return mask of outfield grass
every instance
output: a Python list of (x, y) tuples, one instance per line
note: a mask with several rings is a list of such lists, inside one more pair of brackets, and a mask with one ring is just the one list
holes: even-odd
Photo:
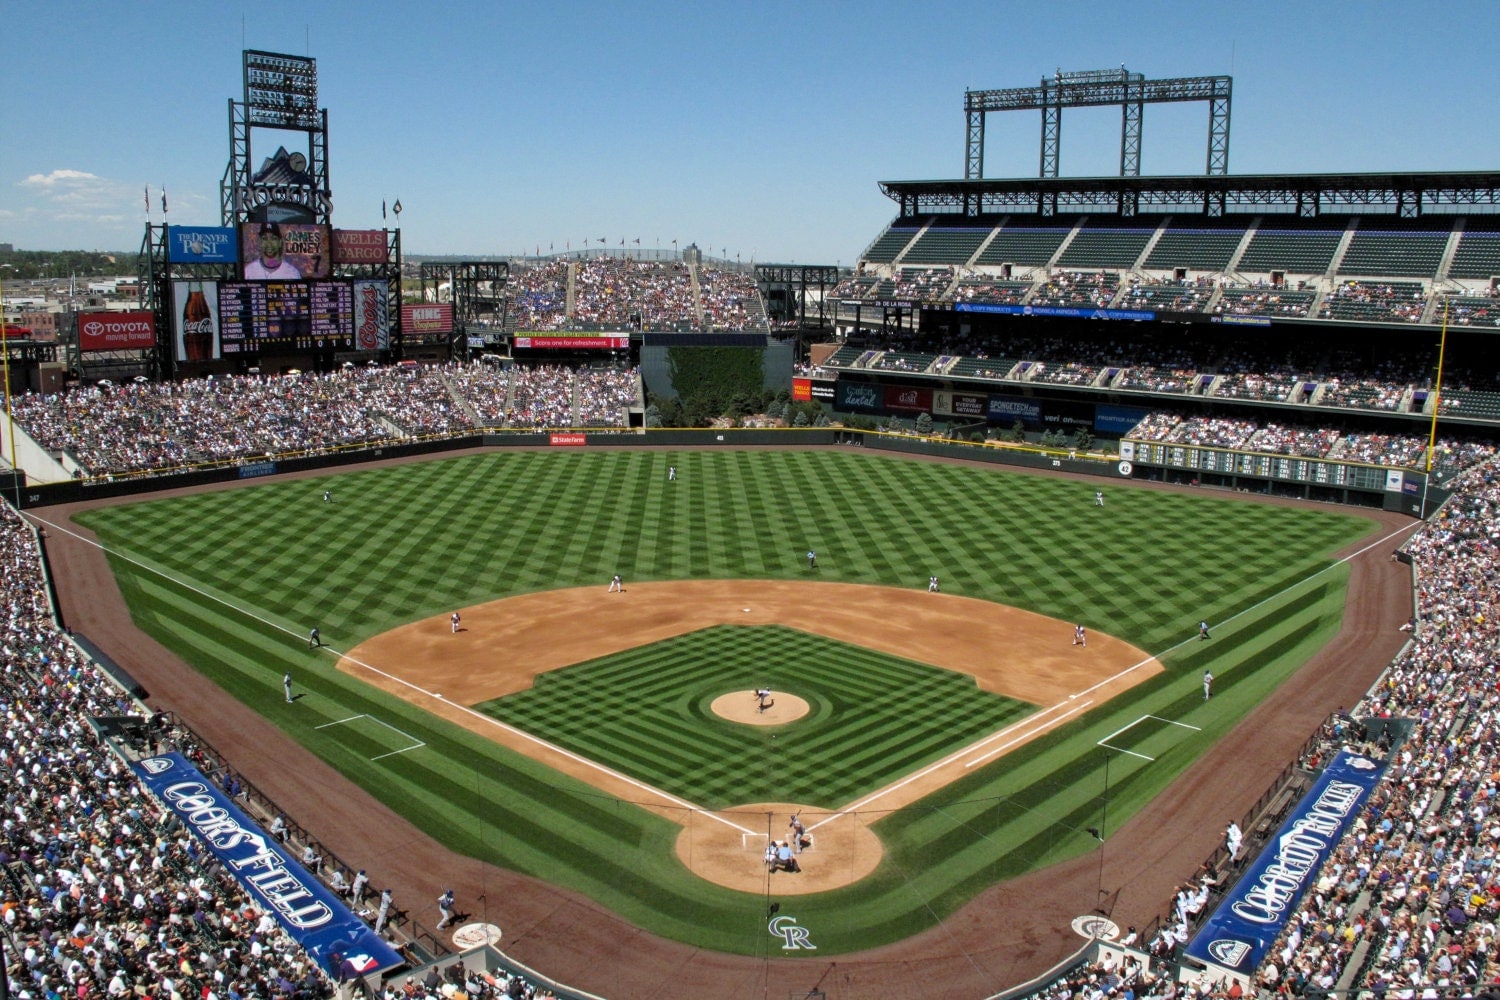
[[(819, 451), (587, 451), (498, 453), (288, 481), (94, 511), (82, 518), (105, 541), (136, 619), (144, 629), (382, 799), (456, 849), (581, 891), (651, 931), (704, 947), (755, 955), (764, 950), (764, 898), (709, 885), (684, 870), (671, 853), (677, 825), (579, 784), (333, 670), (332, 655), (305, 650), (306, 629), (318, 623), (325, 642), (342, 650), (399, 624), (493, 598), (559, 587), (603, 584), (617, 571), (634, 580), (750, 577), (811, 579), (803, 554), (816, 548), (822, 580), (920, 588), (937, 572), (945, 591), (1015, 605), (1118, 636), (1162, 657), (1168, 671), (905, 810), (867, 816), (886, 847), (877, 873), (845, 890), (799, 899), (788, 908), (811, 933), (822, 957), (896, 940), (932, 924), (991, 883), (1087, 850), (1100, 819), (1103, 755), (1095, 741), (1146, 714), (1199, 726), (1153, 740), (1155, 762), (1114, 755), (1110, 778), (1109, 827), (1126, 820), (1338, 630), (1346, 575), (1327, 555), (1367, 531), (1369, 522), (1347, 513), (1244, 503), (1226, 497), (1105, 486), (1107, 507), (1093, 506), (1094, 484), (833, 449)], [(316, 726), (366, 713), (428, 744), (372, 762), (392, 740), (377, 727)], [(808, 774), (840, 772), (840, 746), (797, 766)], [(290, 668), (307, 696), (288, 707), (279, 680)], [(1011, 710), (997, 703), (972, 729), (1001, 728)], [(660, 726), (702, 701), (687, 697), (661, 709)], [(1216, 675), (1215, 699), (1205, 705), (1198, 679), (1206, 668)], [(1193, 642), (1199, 618), (1216, 624), (1212, 643)], [(576, 750), (589, 741), (586, 726), (565, 735)], [(661, 784), (685, 779), (663, 761)], [(878, 780), (874, 764), (848, 785)], [(719, 642), (714, 629), (682, 643)], [(623, 726), (609, 741), (630, 753)], [(744, 800), (725, 785), (709, 796)]]

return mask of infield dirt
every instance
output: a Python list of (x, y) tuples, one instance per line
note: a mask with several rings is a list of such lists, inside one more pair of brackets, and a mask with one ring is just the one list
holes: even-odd
[[(614, 594), (601, 587), (544, 591), (460, 609), (462, 628), (455, 633), (446, 614), (410, 623), (358, 644), (340, 659), (338, 668), (614, 796), (637, 801), (678, 823), (685, 816), (680, 802), (605, 768), (560, 750), (472, 710), (472, 706), (526, 689), (539, 674), (716, 625), (781, 625), (973, 676), (981, 689), (1039, 706), (1027, 720), (863, 798), (859, 805), (887, 811), (909, 805), (965, 773), (968, 763), (1005, 753), (1162, 671), (1161, 663), (1138, 648), (1095, 630), (1086, 646), (1073, 645), (1073, 625), (1006, 605), (954, 595), (867, 585), (757, 580), (641, 582)], [(718, 812), (692, 810), (677, 843), (678, 858), (701, 878), (752, 893), (765, 889), (764, 839), (745, 835), (766, 825), (754, 817), (797, 810), (797, 805), (748, 803)], [(800, 877), (782, 877), (777, 892), (796, 894), (832, 890), (871, 873), (880, 859), (879, 840), (844, 803), (809, 803), (821, 810), (816, 854)], [(746, 690), (717, 700), (734, 721), (764, 725), (748, 683)], [(788, 723), (795, 691), (779, 692)]]

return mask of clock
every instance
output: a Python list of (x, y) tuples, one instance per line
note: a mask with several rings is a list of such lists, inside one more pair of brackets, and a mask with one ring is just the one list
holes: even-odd
[(299, 174), (305, 172), (307, 165), (307, 159), (305, 155), (299, 152), (295, 152), (289, 155), (287, 162), (291, 170)]

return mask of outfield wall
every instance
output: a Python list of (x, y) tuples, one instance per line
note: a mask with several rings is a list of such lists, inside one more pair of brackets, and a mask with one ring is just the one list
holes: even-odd
[[(20, 498), (22, 507), (29, 508), (159, 492), (165, 490), (361, 464), (394, 458), (437, 454), (476, 447), (509, 448), (589, 447), (594, 448), (677, 447), (772, 447), (779, 446), (862, 447), (910, 455), (958, 459), (1043, 471), (1065, 472), (1120, 481), (1164, 481), (1188, 484), (1188, 474), (1116, 461), (1113, 456), (1052, 452), (829, 427), (819, 428), (652, 429), (645, 434), (611, 432), (509, 433), (473, 435), (309, 454), (298, 453), (230, 466), (159, 475), (29, 484), (6, 499)], [(1410, 492), (1367, 492), (1351, 488), (1319, 489), (1309, 484), (1275, 483), (1243, 477), (1203, 478), (1206, 486), (1386, 509), (1419, 516), (1421, 506)], [(1447, 494), (1432, 487), (1425, 509), (1432, 510)]]

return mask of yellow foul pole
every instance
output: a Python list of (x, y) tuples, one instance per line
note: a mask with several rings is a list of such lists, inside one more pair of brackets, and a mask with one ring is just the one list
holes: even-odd
[(1440, 338), (1440, 346), (1434, 391), (1434, 402), (1424, 471), (1430, 477), (1432, 468), (1439, 413), (1442, 405), (1441, 388), (1449, 314), (1449, 298), (1445, 296)]

